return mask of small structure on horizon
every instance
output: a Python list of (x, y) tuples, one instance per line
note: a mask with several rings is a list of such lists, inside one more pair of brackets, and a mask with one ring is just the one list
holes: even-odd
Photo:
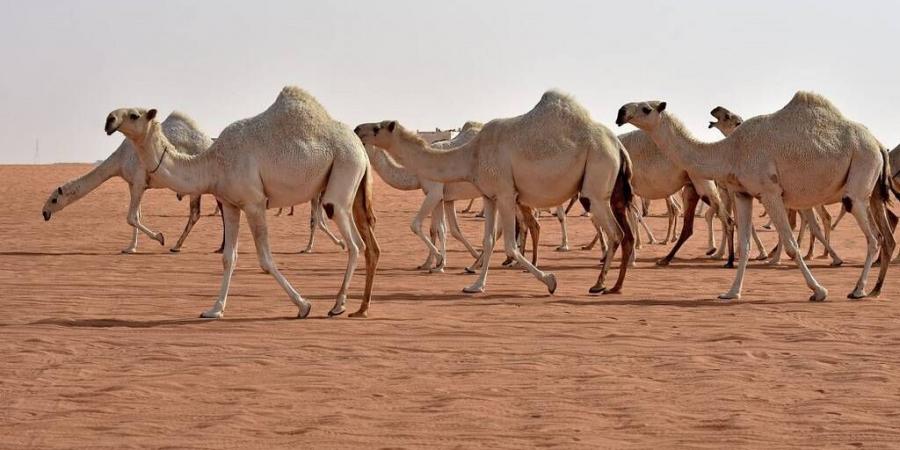
[(454, 129), (448, 130), (442, 130), (436, 127), (434, 131), (417, 131), (417, 135), (423, 139), (429, 144), (432, 144), (440, 141), (449, 140), (453, 138), (458, 131)]

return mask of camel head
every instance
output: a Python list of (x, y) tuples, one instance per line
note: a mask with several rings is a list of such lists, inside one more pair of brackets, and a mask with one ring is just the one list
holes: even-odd
[(42, 210), (42, 214), (45, 221), (49, 221), (52, 215), (53, 214), (61, 210), (79, 198), (76, 194), (75, 189), (68, 184), (55, 188), (46, 201)]
[(147, 134), (157, 114), (157, 109), (152, 109), (148, 110), (141, 108), (122, 108), (112, 111), (107, 117), (104, 128), (107, 135), (111, 135), (117, 131), (134, 140), (138, 140)]
[(726, 136), (730, 135), (738, 126), (742, 124), (743, 120), (740, 116), (731, 112), (728, 109), (718, 106), (712, 110), (710, 114), (718, 120), (709, 122), (709, 128), (718, 128), (722, 134)]
[(390, 151), (394, 143), (398, 133), (403, 128), (395, 121), (384, 121), (377, 123), (366, 123), (358, 126), (353, 130), (356, 134), (366, 146), (375, 146)]
[(616, 123), (619, 126), (629, 123), (643, 130), (653, 129), (659, 122), (660, 116), (666, 107), (666, 102), (654, 101), (642, 102), (629, 103), (621, 107), (618, 112)]

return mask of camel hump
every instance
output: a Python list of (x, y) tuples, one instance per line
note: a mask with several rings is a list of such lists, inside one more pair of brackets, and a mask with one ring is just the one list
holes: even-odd
[(545, 92), (542, 96), (539, 102), (532, 111), (539, 113), (553, 111), (560, 112), (578, 117), (587, 121), (591, 121), (589, 112), (571, 96), (556, 89), (552, 89)]
[(480, 129), (484, 127), (484, 124), (480, 122), (474, 121), (469, 121), (465, 122), (461, 129), (461, 133), (467, 131), (471, 129)]
[(272, 109), (284, 111), (294, 115), (302, 116), (310, 120), (332, 121), (327, 111), (318, 101), (314, 96), (301, 88), (296, 86), (285, 86), (280, 93), (272, 107)]
[(840, 111), (825, 97), (816, 93), (808, 91), (798, 91), (791, 100), (788, 105), (789, 106), (815, 107), (824, 108), (840, 114)]

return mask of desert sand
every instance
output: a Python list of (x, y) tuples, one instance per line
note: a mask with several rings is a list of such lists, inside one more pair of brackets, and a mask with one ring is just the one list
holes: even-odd
[[(890, 275), (881, 299), (847, 300), (863, 261), (864, 240), (851, 217), (843, 220), (833, 238), (846, 266), (832, 269), (822, 258), (811, 262), (813, 273), (831, 291), (827, 303), (811, 303), (800, 273), (791, 262), (775, 268), (752, 262), (741, 301), (723, 302), (714, 298), (729, 287), (734, 273), (703, 257), (706, 239), (704, 221), (670, 268), (652, 264), (669, 246), (646, 245), (620, 296), (591, 296), (586, 293), (598, 276), (599, 250), (556, 253), (560, 229), (552, 216), (542, 218), (542, 267), (558, 274), (559, 290), (549, 297), (543, 285), (521, 271), (499, 268), (502, 249), (494, 257), (486, 294), (471, 296), (460, 292), (474, 277), (460, 273), (470, 259), (458, 243), (452, 242), (447, 274), (424, 274), (414, 268), (425, 258), (424, 248), (407, 227), (422, 195), (396, 191), (376, 182), (377, 233), (383, 250), (369, 320), (325, 319), (344, 270), (346, 255), (320, 234), (313, 255), (297, 254), (308, 238), (308, 207), (299, 207), (294, 217), (269, 217), (270, 238), (279, 265), (298, 290), (314, 304), (310, 320), (294, 320), (297, 310), (271, 277), (260, 272), (246, 223), (241, 230), (239, 257), (225, 318), (214, 322), (196, 317), (215, 300), (221, 271), (219, 217), (202, 217), (180, 255), (167, 252), (183, 228), (189, 206), (167, 190), (148, 191), (143, 206), (144, 224), (167, 235), (167, 248), (141, 236), (138, 255), (120, 255), (132, 232), (126, 224), (127, 190), (118, 178), (44, 223), (39, 210), (52, 188), (89, 170), (89, 165), (0, 166), (0, 443), (1, 448), (135, 447), (468, 448), (578, 447), (591, 448), (703, 447), (892, 447), (900, 444), (900, 284)], [(574, 212), (569, 218), (572, 247), (590, 241), (593, 227)], [(466, 214), (461, 220), (466, 235), (479, 246), (482, 222)], [(354, 280), (349, 310), (355, 310), (364, 283), (361, 269)], [(665, 218), (650, 218), (651, 227), (663, 237)], [(761, 232), (766, 245), (775, 244), (774, 232)], [(212, 197), (205, 197), (204, 215), (214, 210)]]

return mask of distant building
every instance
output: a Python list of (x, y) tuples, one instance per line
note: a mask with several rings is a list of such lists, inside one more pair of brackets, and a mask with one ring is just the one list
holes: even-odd
[(448, 140), (453, 138), (456, 134), (456, 130), (441, 130), (436, 127), (434, 131), (417, 131), (418, 136), (420, 137), (430, 144), (440, 141)]

